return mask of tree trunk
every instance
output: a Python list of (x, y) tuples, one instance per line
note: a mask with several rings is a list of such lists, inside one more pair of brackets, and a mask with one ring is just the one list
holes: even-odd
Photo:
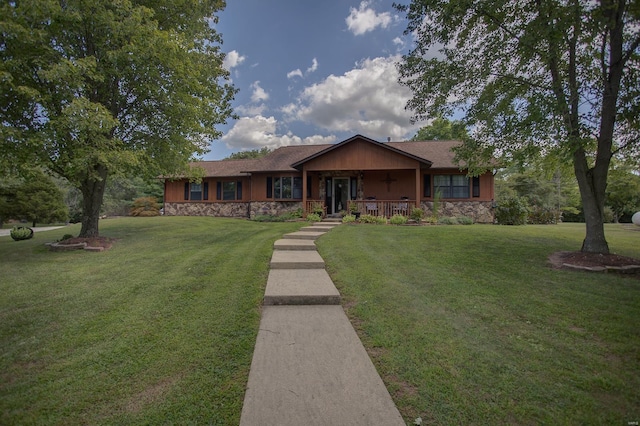
[(89, 238), (99, 236), (99, 230), (98, 225), (101, 207), (106, 186), (107, 170), (105, 166), (97, 164), (93, 168), (93, 173), (88, 174), (81, 186), (81, 190), (83, 197), (82, 226), (79, 237)]
[[(586, 235), (581, 250), (583, 252), (609, 254), (609, 248), (605, 237), (604, 228), (604, 204), (608, 164), (597, 164), (591, 170), (588, 166), (583, 149), (578, 149), (574, 155), (574, 168), (581, 196), (586, 226)], [(603, 175), (602, 167), (606, 167)]]

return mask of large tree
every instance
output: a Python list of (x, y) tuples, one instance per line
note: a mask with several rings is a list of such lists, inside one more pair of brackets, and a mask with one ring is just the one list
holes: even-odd
[(64, 177), (83, 193), (82, 236), (98, 236), (98, 221), (107, 177), (120, 173), (144, 173), (148, 175), (170, 175), (185, 172), (192, 157), (207, 151), (209, 140), (220, 136), (215, 126), (225, 122), (231, 114), (230, 103), (236, 91), (224, 81), (229, 76), (222, 66), (224, 56), (220, 50), (221, 36), (215, 31), (216, 13), (224, 7), (224, 0), (185, 1), (181, 0), (16, 0), (1, 2), (0, 8), (0, 166), (11, 167), (39, 164)]
[(408, 105), (418, 119), (447, 115), (459, 108), (465, 115), (464, 122), (473, 129), (471, 137), (457, 153), (459, 159), (469, 162), (471, 167), (483, 164), (492, 155), (513, 159), (525, 155), (551, 154), (572, 163), (580, 190), (586, 221), (586, 234), (581, 251), (609, 253), (604, 233), (603, 218), (608, 169), (613, 155), (638, 156), (640, 125), (640, 2), (632, 0), (604, 0), (597, 2), (586, 0), (464, 0), (452, 2), (440, 0), (413, 0), (409, 6), (397, 6), (407, 12), (409, 23), (406, 32), (415, 35), (415, 47), (400, 63), (401, 80), (414, 91)]

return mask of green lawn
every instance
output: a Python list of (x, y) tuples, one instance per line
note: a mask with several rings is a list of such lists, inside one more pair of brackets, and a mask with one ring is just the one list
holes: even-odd
[[(558, 226), (427, 226), (421, 227), (341, 226), (317, 241), (355, 326), (408, 423), (421, 416), (425, 424), (626, 424), (640, 419), (640, 279), (626, 277), (551, 270), (545, 262), (550, 252), (579, 249), (584, 230), (582, 225), (569, 224)], [(0, 237), (0, 424), (238, 424), (255, 339), (273, 241), (305, 223), (260, 223), (228, 219), (172, 217), (114, 219), (101, 221), (101, 234), (119, 239), (108, 252), (49, 252), (42, 244), (79, 231), (79, 225), (37, 234), (32, 240), (15, 242), (9, 237)], [(612, 252), (640, 258), (640, 231), (628, 225), (607, 225), (607, 233)]]
[(273, 242), (284, 234), (298, 229), (303, 223), (258, 223), (239, 220), (189, 217), (116, 218), (101, 221), (101, 235), (120, 239), (111, 249), (102, 253), (76, 252), (56, 253), (48, 251), (43, 244), (80, 231), (79, 225), (37, 234), (31, 240), (15, 242), (9, 237), (0, 237), (0, 424), (198, 424), (231, 425), (238, 423), (260, 316), (259, 308), (264, 291)]
[[(330, 273), (343, 296), (345, 307), (407, 423), (421, 416), (425, 424), (625, 424), (640, 421), (640, 279), (614, 275), (551, 270), (546, 259), (552, 252), (578, 250), (584, 237), (584, 225), (566, 224), (562, 225), (511, 227), (489, 225), (402, 227), (368, 225), (342, 226), (317, 241)], [(640, 258), (640, 230), (630, 225), (606, 225), (607, 236), (612, 252)]]

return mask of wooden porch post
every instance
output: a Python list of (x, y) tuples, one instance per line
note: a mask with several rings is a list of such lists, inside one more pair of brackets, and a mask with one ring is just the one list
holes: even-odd
[(416, 178), (415, 187), (415, 206), (420, 209), (420, 201), (421, 195), (420, 197), (420, 192), (421, 178), (420, 180), (421, 170), (418, 166), (415, 170), (415, 180)]
[(307, 177), (308, 179), (307, 174), (306, 165), (303, 164), (302, 183), (302, 202), (303, 216), (306, 217), (307, 211)]

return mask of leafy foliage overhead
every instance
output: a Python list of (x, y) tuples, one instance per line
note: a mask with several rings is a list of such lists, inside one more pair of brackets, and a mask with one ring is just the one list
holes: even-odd
[(401, 81), (412, 89), (413, 96), (408, 105), (418, 119), (434, 118), (462, 111), (466, 125), (473, 129), (471, 136), (457, 152), (458, 159), (466, 161), (474, 175), (492, 156), (519, 160), (545, 153), (572, 163), (581, 194), (587, 227), (582, 251), (608, 253), (603, 226), (605, 191), (610, 161), (613, 156), (640, 158), (640, 3), (633, 0), (542, 0), (527, 2), (515, 0), (464, 0), (452, 2), (440, 0), (413, 0), (410, 4), (396, 7), (406, 13), (409, 21), (406, 33), (415, 35), (415, 47), (399, 64)]
[(221, 135), (215, 128), (231, 115), (230, 103), (236, 91), (223, 81), (229, 74), (222, 66), (221, 38), (214, 28), (217, 19), (214, 14), (224, 7), (224, 1), (141, 0), (125, 1), (99, 0), (28, 0), (1, 2), (0, 12), (0, 166), (6, 169), (41, 164), (63, 177), (83, 192), (83, 233), (97, 234), (97, 222), (105, 181), (109, 175), (132, 170), (149, 175), (183, 174), (192, 155), (207, 152), (209, 141)]

